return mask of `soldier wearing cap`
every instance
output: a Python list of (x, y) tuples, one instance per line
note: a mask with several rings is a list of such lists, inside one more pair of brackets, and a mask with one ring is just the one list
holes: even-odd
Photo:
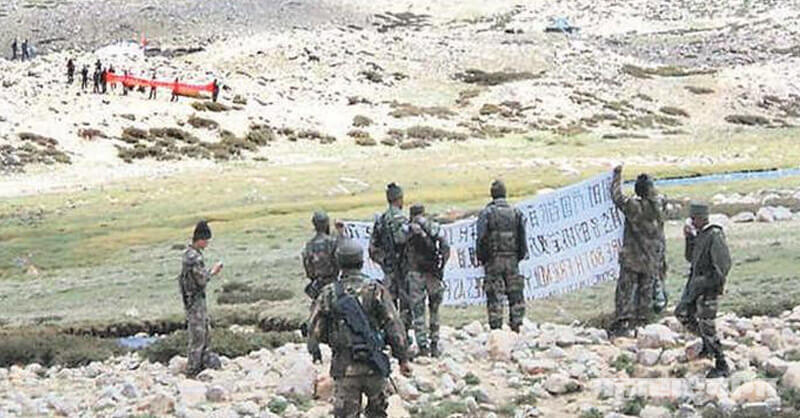
[(704, 203), (694, 202), (690, 205), (690, 222), (683, 228), (686, 242), (685, 257), (691, 264), (689, 277), (680, 301), (675, 310), (675, 315), (689, 331), (701, 337), (703, 342), (702, 356), (712, 357), (716, 365), (708, 372), (707, 377), (712, 378), (728, 376), (729, 368), (724, 356), (721, 343), (716, 333), (715, 322), (718, 306), (718, 299), (723, 293), (726, 279), (731, 267), (731, 260), (722, 226), (709, 223), (709, 207)]
[(316, 232), (315, 236), (307, 242), (302, 252), (302, 258), (306, 275), (310, 282), (305, 288), (305, 292), (313, 301), (318, 295), (320, 290), (326, 285), (335, 281), (339, 274), (339, 267), (336, 258), (337, 238), (332, 236), (330, 232), (330, 221), (328, 215), (322, 211), (314, 212), (312, 219), (312, 223)]
[(511, 206), (506, 200), (506, 187), (502, 181), (495, 179), (490, 188), (490, 193), (493, 200), (481, 211), (477, 223), (477, 258), (485, 267), (484, 290), (486, 294), (488, 315), (490, 328), (497, 329), (502, 327), (503, 309), (500, 297), (504, 293), (508, 299), (510, 328), (519, 333), (525, 314), (524, 279), (519, 270), (518, 263), (527, 257), (528, 252), (524, 220), (520, 210)]
[(405, 279), (406, 266), (405, 255), (408, 226), (408, 220), (402, 212), (404, 200), (403, 191), (401, 187), (395, 183), (389, 183), (386, 189), (386, 198), (389, 206), (386, 211), (375, 219), (369, 245), (369, 257), (380, 266), (384, 274), (383, 284), (389, 290), (395, 303), (399, 307), (406, 329), (411, 326), (410, 311), (408, 289)]
[(206, 295), (206, 286), (209, 280), (222, 270), (222, 263), (218, 262), (208, 270), (205, 265), (202, 252), (208, 245), (212, 237), (211, 231), (206, 221), (199, 221), (194, 231), (192, 242), (185, 251), (182, 261), (182, 270), (178, 279), (187, 319), (188, 340), (187, 369), (187, 376), (194, 377), (206, 368), (220, 368), (219, 358), (210, 349), (209, 321), (207, 312)]
[(611, 195), (616, 207), (625, 215), (625, 224), (622, 248), (619, 255), (620, 265), (620, 274), (617, 284), (615, 298), (615, 320), (611, 330), (615, 333), (620, 334), (650, 322), (654, 309), (654, 288), (665, 267), (665, 247), (663, 209), (664, 205), (663, 198), (656, 193), (652, 179), (646, 174), (641, 174), (637, 177), (634, 189), (635, 196), (625, 196), (621, 189), (621, 180), (622, 166), (617, 166), (614, 170), (611, 186)]
[[(449, 258), (450, 248), (439, 224), (425, 217), (425, 207), (419, 203), (410, 207), (410, 221), (407, 243), (407, 257), (408, 273), (406, 277), (411, 301), (412, 324), (420, 356), (429, 356), (436, 357), (440, 356), (439, 343), (439, 308), (443, 299), (444, 288), (443, 277), (443, 269)], [(426, 301), (430, 311), (429, 327), (426, 327)]]

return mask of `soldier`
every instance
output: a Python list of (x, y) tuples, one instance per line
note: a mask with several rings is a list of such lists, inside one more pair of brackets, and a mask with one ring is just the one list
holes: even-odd
[(81, 87), (82, 91), (86, 90), (88, 86), (88, 75), (89, 69), (88, 71), (88, 66), (84, 65), (81, 71)]
[(405, 281), (405, 268), (404, 257), (406, 241), (406, 233), (408, 229), (408, 221), (402, 212), (403, 204), (403, 189), (395, 183), (390, 183), (386, 189), (386, 198), (389, 204), (388, 210), (376, 218), (370, 240), (369, 255), (372, 260), (381, 266), (384, 276), (384, 286), (390, 291), (393, 300), (400, 310), (403, 317), (404, 324), (408, 329), (411, 325), (407, 285)]
[(23, 61), (27, 59), (30, 59), (29, 48), (29, 43), (27, 39), (25, 39), (22, 44), (21, 47), (21, 60)]
[(172, 91), (172, 95), (170, 101), (171, 102), (178, 102), (179, 97), (178, 92), (179, 94), (179, 78), (175, 77), (174, 83)]
[(312, 221), (316, 234), (306, 245), (302, 253), (302, 258), (306, 275), (310, 282), (305, 288), (305, 292), (312, 300), (316, 299), (323, 287), (335, 281), (339, 274), (339, 267), (336, 258), (337, 239), (330, 235), (330, 223), (328, 215), (324, 212), (314, 212)]
[(18, 42), (17, 38), (14, 38), (11, 45), (12, 51), (12, 60), (16, 60), (18, 55)]
[(71, 85), (74, 80), (75, 66), (74, 62), (72, 58), (69, 58), (67, 62), (67, 83)]
[(493, 200), (481, 211), (477, 224), (477, 258), (485, 266), (484, 290), (486, 294), (490, 329), (502, 328), (503, 308), (499, 298), (502, 293), (507, 296), (509, 307), (510, 326), (513, 331), (519, 332), (525, 315), (524, 278), (520, 275), (518, 263), (527, 257), (528, 251), (523, 215), (519, 210), (509, 205), (506, 199), (506, 188), (502, 181), (496, 180), (491, 184), (490, 193)]
[(363, 266), (363, 251), (356, 241), (346, 239), (340, 243), (337, 255), (338, 263), (342, 269), (341, 279), (324, 287), (319, 297), (315, 300), (309, 321), (310, 325), (308, 348), (315, 362), (321, 362), (319, 343), (326, 343), (332, 348), (331, 376), (334, 380), (334, 395), (335, 399), (333, 415), (338, 418), (360, 417), (362, 393), (369, 400), (363, 414), (368, 417), (386, 417), (388, 404), (385, 387), (389, 374), (389, 359), (383, 351), (385, 345), (381, 332), (392, 349), (392, 355), (399, 360), (401, 373), (408, 376), (412, 373), (407, 360), (406, 332), (392, 301), (391, 295), (384, 286), (371, 280), (360, 271)]
[(213, 82), (212, 95), (212, 101), (217, 103), (220, 87), (216, 78)]
[[(418, 356), (426, 356), (439, 357), (439, 307), (442, 301), (444, 289), (443, 278), (443, 271), (450, 254), (450, 249), (439, 224), (426, 218), (424, 206), (420, 204), (415, 204), (410, 207), (410, 217), (411, 221), (407, 241), (407, 257), (408, 273), (406, 278), (409, 288), (409, 294), (411, 303), (412, 323), (419, 351)], [(430, 336), (426, 327), (426, 295), (429, 306), (430, 314), (429, 326)]]
[(718, 307), (718, 297), (722, 294), (731, 265), (731, 260), (722, 226), (709, 223), (709, 207), (701, 203), (691, 203), (690, 208), (691, 222), (684, 227), (684, 234), (686, 242), (685, 257), (691, 264), (690, 274), (681, 298), (675, 310), (675, 315), (690, 332), (700, 336), (703, 342), (702, 356), (713, 357), (716, 365), (707, 373), (708, 378), (728, 376), (729, 368), (722, 351), (722, 346), (715, 330), (715, 319)]
[(206, 286), (209, 280), (222, 270), (222, 263), (218, 262), (209, 269), (205, 268), (202, 251), (206, 248), (212, 236), (206, 221), (200, 221), (195, 228), (191, 245), (189, 245), (183, 256), (182, 272), (179, 277), (179, 284), (187, 318), (188, 337), (187, 376), (194, 377), (206, 368), (220, 368), (219, 358), (210, 350), (209, 320), (207, 315), (206, 294)]
[(611, 187), (611, 196), (616, 206), (625, 216), (625, 224), (622, 248), (620, 252), (620, 274), (617, 283), (615, 298), (616, 309), (612, 332), (616, 334), (621, 334), (646, 324), (652, 319), (654, 308), (654, 287), (661, 274), (664, 261), (665, 243), (664, 239), (663, 200), (656, 192), (652, 179), (646, 174), (638, 175), (634, 188), (635, 196), (629, 197), (624, 195), (621, 189), (621, 180), (622, 166), (616, 166), (614, 171)]

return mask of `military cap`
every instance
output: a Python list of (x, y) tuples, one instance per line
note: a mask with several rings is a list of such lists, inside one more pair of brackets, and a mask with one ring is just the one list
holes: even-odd
[(690, 216), (695, 217), (705, 217), (709, 216), (709, 206), (704, 203), (695, 201), (690, 203), (690, 207), (689, 212)]
[(338, 245), (336, 253), (337, 260), (340, 266), (344, 268), (360, 268), (363, 264), (363, 249), (356, 241), (345, 237)]
[(403, 192), (402, 188), (398, 185), (393, 182), (388, 184), (386, 190), (386, 195), (387, 201), (391, 202), (403, 197)]
[(420, 215), (425, 213), (425, 208), (423, 204), (416, 203), (410, 207), (410, 217), (413, 219), (415, 216)]
[(323, 211), (316, 211), (312, 217), (312, 223), (317, 231), (323, 230), (329, 227), (329, 218), (327, 214)]
[(207, 222), (208, 221), (202, 220), (196, 225), (193, 235), (193, 240), (196, 241), (203, 240), (207, 240), (211, 238), (212, 234)]
[(502, 198), (506, 197), (506, 188), (504, 182), (498, 179), (494, 181), (491, 185), (490, 192), (492, 198)]

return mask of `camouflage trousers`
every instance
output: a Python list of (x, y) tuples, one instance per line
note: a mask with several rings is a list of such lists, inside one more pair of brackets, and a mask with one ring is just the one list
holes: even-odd
[(405, 275), (401, 270), (396, 270), (392, 271), (384, 271), (384, 277), (383, 284), (389, 291), (392, 297), (394, 303), (397, 308), (403, 322), (406, 330), (410, 330), (412, 326), (411, 300), (409, 288)]
[[(443, 299), (444, 287), (441, 279), (432, 273), (411, 271), (405, 278), (409, 285), (409, 294), (411, 301), (411, 306), (412, 326), (414, 330), (417, 344), (420, 349), (430, 349), (431, 343), (438, 344), (439, 336), (439, 308)], [(426, 326), (426, 306), (430, 308), (429, 330)]]
[(701, 338), (703, 342), (704, 350), (712, 354), (717, 359), (723, 357), (722, 346), (716, 332), (715, 323), (718, 307), (718, 296), (715, 294), (701, 294), (694, 297), (689, 284), (687, 284), (682, 297), (675, 310), (675, 316), (683, 325), (687, 330)]
[(631, 328), (649, 323), (653, 318), (654, 306), (654, 288), (656, 276), (646, 273), (637, 272), (623, 267), (620, 272), (615, 293), (615, 322), (621, 326), (624, 324)]
[(187, 375), (192, 376), (196, 376), (205, 368), (208, 361), (210, 344), (209, 321), (207, 314), (205, 303), (197, 303), (187, 311), (188, 348), (187, 361)]
[(380, 418), (387, 417), (388, 402), (385, 390), (386, 380), (384, 377), (377, 375), (367, 375), (363, 376), (346, 376), (335, 379), (334, 384), (334, 406), (333, 415), (337, 418), (359, 418), (361, 414), (362, 395), (366, 395), (367, 399), (367, 404), (366, 408), (363, 412), (365, 417), (372, 418)]
[(524, 282), (524, 278), (519, 274), (518, 261), (515, 256), (504, 256), (496, 257), (485, 266), (485, 276), (483, 287), (486, 294), (488, 316), (490, 328), (495, 329), (502, 328), (503, 316), (503, 307), (500, 296), (505, 294), (508, 300), (509, 308), (509, 323), (512, 329), (518, 330), (522, 323), (525, 315)]

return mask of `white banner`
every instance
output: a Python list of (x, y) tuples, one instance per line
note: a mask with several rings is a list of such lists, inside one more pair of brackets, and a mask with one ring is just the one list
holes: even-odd
[[(522, 211), (525, 222), (529, 256), (518, 265), (525, 280), (525, 299), (535, 299), (568, 292), (618, 278), (619, 272), (618, 253), (621, 248), (624, 220), (623, 214), (614, 206), (610, 194), (611, 172), (587, 180), (520, 203), (516, 206)], [(448, 305), (476, 304), (486, 302), (482, 287), (484, 271), (476, 258), (476, 218), (471, 218), (442, 226), (451, 248), (451, 255), (444, 273), (446, 288), (443, 304)], [(373, 222), (345, 222), (345, 235), (357, 240), (364, 247), (366, 259)], [(376, 263), (366, 260), (364, 273), (377, 280), (381, 280), (384, 274)]]

